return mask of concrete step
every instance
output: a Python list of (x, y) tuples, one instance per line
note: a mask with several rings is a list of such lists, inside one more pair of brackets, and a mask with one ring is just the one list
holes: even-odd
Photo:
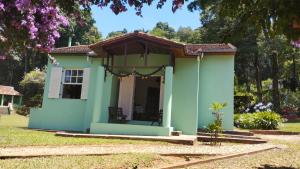
[(212, 138), (209, 136), (198, 136), (197, 139), (198, 141), (207, 142), (213, 141), (222, 142), (240, 143), (249, 144), (256, 144), (267, 143), (267, 141), (262, 139), (252, 139), (240, 138), (236, 138), (224, 137)]
[(226, 130), (228, 131), (223, 131), (224, 134), (241, 135), (248, 136), (253, 136), (254, 134), (254, 133), (247, 131), (240, 131), (230, 130)]
[[(222, 137), (238, 138), (253, 139), (261, 139), (261, 138), (253, 136), (239, 135), (228, 134), (220, 133), (219, 135)], [(202, 136), (210, 136), (214, 134), (212, 133), (198, 132), (197, 135)]]
[[(222, 132), (224, 133), (223, 134), (239, 135), (249, 136), (253, 136), (255, 134), (253, 133), (248, 131), (244, 131), (230, 130), (226, 130)], [(198, 128), (198, 132), (207, 132), (207, 130), (206, 129)]]
[(172, 131), (171, 134), (173, 136), (178, 136), (182, 135), (182, 131)]
[(166, 142), (177, 144), (191, 145), (195, 145), (197, 142), (197, 138), (198, 137), (189, 135), (173, 136), (150, 136), (130, 135), (122, 135), (102, 134), (91, 134), (81, 133), (63, 132), (56, 132), (55, 136), (69, 137), (88, 138), (96, 138), (115, 139), (135, 140), (153, 141), (157, 141)]

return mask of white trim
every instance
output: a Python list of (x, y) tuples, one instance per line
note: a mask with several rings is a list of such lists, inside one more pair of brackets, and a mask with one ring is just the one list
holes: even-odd
[(82, 87), (81, 90), (81, 99), (87, 99), (88, 97), (88, 92), (90, 76), (90, 68), (84, 68), (83, 73)]
[(60, 94), (61, 82), (62, 72), (62, 68), (60, 67), (52, 67), (50, 76), (50, 80), (48, 94), (48, 98), (59, 98)]
[[(76, 85), (81, 86), (83, 85), (84, 75), (84, 69), (82, 68), (64, 68), (62, 71), (61, 85), (60, 90), (59, 98), (64, 99), (70, 99), (68, 98), (63, 98), (63, 95), (64, 85)], [(71, 75), (69, 76), (70, 78), (70, 82), (65, 82), (66, 72), (68, 70), (70, 70), (71, 71)], [(76, 70), (77, 71), (77, 75), (73, 76), (72, 73), (72, 70)], [(72, 83), (72, 77), (75, 77), (76, 78), (76, 82), (74, 83)], [(78, 71), (80, 70), (82, 71), (82, 75), (80, 76), (78, 75)], [(83, 80), (79, 83), (77, 82), (79, 77), (83, 78), (81, 79)], [(77, 99), (82, 99), (82, 90), (81, 92), (81, 97)]]

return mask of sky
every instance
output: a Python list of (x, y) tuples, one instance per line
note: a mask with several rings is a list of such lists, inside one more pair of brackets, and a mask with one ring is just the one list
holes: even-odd
[(167, 1), (165, 5), (164, 5), (162, 9), (156, 9), (155, 1), (152, 6), (146, 6), (142, 9), (142, 13), (143, 17), (135, 15), (135, 10), (129, 7), (127, 12), (116, 15), (111, 11), (109, 7), (102, 8), (102, 9), (96, 6), (92, 6), (93, 18), (95, 19), (97, 28), (101, 32), (103, 37), (106, 37), (109, 32), (123, 30), (124, 27), (130, 32), (138, 29), (142, 29), (149, 30), (153, 28), (156, 24), (156, 23), (160, 21), (169, 23), (169, 25), (177, 30), (180, 26), (184, 26), (184, 27), (188, 26), (194, 29), (202, 25), (201, 24), (199, 18), (199, 12), (189, 12), (187, 9), (186, 4), (180, 9), (178, 9), (174, 14), (171, 9), (171, 5), (172, 1)]

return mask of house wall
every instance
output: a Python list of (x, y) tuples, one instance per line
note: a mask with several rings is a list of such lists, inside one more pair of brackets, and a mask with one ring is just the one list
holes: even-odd
[[(90, 58), (87, 61), (87, 57), (83, 55), (54, 55), (58, 62), (60, 67), (67, 68), (90, 68), (90, 76), (88, 92), (88, 99), (85, 100), (81, 99), (68, 99), (58, 98), (56, 99), (48, 98), (49, 82), (51, 71), (53, 64), (48, 63), (45, 86), (44, 91), (42, 108), (32, 108), (30, 112), (29, 128), (53, 129), (58, 130), (85, 131), (90, 128), (92, 117), (92, 110), (94, 102), (93, 99), (97, 93), (95, 93), (95, 88), (100, 86), (96, 86), (96, 72), (97, 66), (102, 64), (102, 59), (96, 58)], [(117, 105), (118, 95), (118, 78), (108, 73), (104, 81), (102, 99), (102, 109), (100, 117), (102, 123), (106, 123), (108, 120), (108, 107)], [(158, 65), (167, 61), (166, 55), (158, 55), (152, 54), (148, 59), (148, 63), (152, 65)], [(138, 60), (139, 55), (129, 55), (128, 65), (134, 64), (134, 60)], [(140, 72), (146, 73), (154, 71), (150, 69), (148, 70), (137, 70)], [(136, 63), (137, 64), (143, 65), (143, 60)], [(122, 63), (120, 56), (116, 61)]]
[(195, 134), (197, 130), (198, 115), (197, 112), (197, 99), (198, 73), (197, 58), (184, 58), (186, 59), (180, 58), (182, 59), (176, 59), (175, 66), (175, 73), (173, 77), (173, 95), (172, 114), (171, 119), (172, 117), (172, 127), (176, 130), (182, 131), (185, 134)]
[[(233, 129), (233, 87), (234, 65), (234, 56), (204, 56), (200, 63), (200, 68), (196, 58), (180, 58), (176, 59), (175, 73), (173, 77), (173, 86), (172, 119), (172, 126), (177, 130), (181, 130), (185, 134), (195, 134), (198, 128), (206, 126), (214, 119), (209, 108), (211, 104), (216, 101), (221, 102), (227, 102), (228, 106), (224, 110), (224, 125), (225, 129)], [(37, 128), (62, 130), (85, 131), (90, 128), (92, 119), (92, 109), (94, 104), (95, 90), (98, 87), (95, 81), (97, 67), (102, 63), (102, 59), (90, 58), (88, 62), (86, 56), (67, 55), (54, 57), (59, 61), (59, 66), (66, 68), (91, 68), (90, 75), (88, 96), (88, 100), (74, 99), (49, 99), (48, 96), (50, 73), (52, 68), (52, 64), (48, 64), (43, 100), (43, 104), (42, 108), (35, 109), (31, 109), (29, 124), (29, 128)], [(108, 107), (117, 105), (118, 95), (118, 79), (114, 76), (108, 73), (105, 79), (103, 87), (101, 121), (101, 123), (106, 123), (108, 119)], [(156, 66), (168, 63), (168, 55), (154, 55), (148, 56), (148, 61), (149, 65)], [(128, 61), (129, 65), (134, 64), (133, 60), (136, 60), (137, 64), (143, 65), (144, 61), (140, 61), (139, 55), (127, 57), (133, 61)], [(152, 68), (147, 70), (136, 70), (142, 73), (148, 73), (154, 70)], [(118, 127), (125, 127), (122, 125), (112, 125), (116, 133)], [(100, 131), (103, 124), (100, 125), (94, 124), (95, 128)], [(147, 128), (147, 133), (151, 134), (154, 129), (159, 128)], [(115, 59), (115, 63), (123, 64), (120, 59)], [(143, 134), (141, 127), (139, 131)], [(127, 131), (132, 128), (125, 129)]]
[(230, 55), (224, 55), (216, 56), (208, 55), (203, 58), (200, 63), (199, 88), (199, 99), (198, 128), (202, 128), (205, 127), (214, 120), (214, 116), (212, 114), (210, 109), (210, 105), (214, 102), (225, 102), (228, 104), (223, 111), (224, 112), (223, 117), (223, 125), (224, 129), (229, 130), (233, 130), (233, 112), (234, 78), (234, 56)]
[[(61, 99), (63, 98), (56, 99), (48, 98), (49, 85), (49, 81), (51, 72), (53, 65), (48, 62), (47, 70), (46, 79), (43, 97), (43, 101), (42, 108), (35, 108), (30, 110), (29, 128), (37, 128), (48, 129), (61, 130), (84, 131), (84, 120), (86, 115), (85, 113), (86, 109), (86, 105), (90, 105), (89, 100), (75, 99)], [(59, 63), (59, 66), (65, 68), (84, 68), (91, 67), (91, 63), (87, 62), (86, 56), (79, 56), (70, 55), (68, 56), (55, 56), (55, 57)], [(93, 84), (91, 79), (91, 85), (90, 90)], [(91, 77), (93, 76), (91, 70)]]

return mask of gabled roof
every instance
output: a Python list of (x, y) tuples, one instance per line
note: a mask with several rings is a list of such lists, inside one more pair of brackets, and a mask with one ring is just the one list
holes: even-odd
[(14, 91), (14, 87), (8, 86), (0, 85), (0, 95), (8, 95), (17, 96), (21, 96), (22, 94), (15, 90)]
[(57, 48), (52, 51), (51, 53), (56, 54), (86, 54), (93, 51), (97, 53), (99, 51), (103, 51), (103, 47), (118, 43), (135, 38), (142, 39), (142, 40), (151, 41), (152, 43), (156, 43), (160, 45), (170, 46), (172, 48), (179, 50), (181, 50), (184, 55), (189, 56), (197, 56), (201, 54), (203, 52), (209, 54), (232, 54), (234, 55), (237, 49), (232, 45), (223, 43), (219, 44), (186, 44), (178, 42), (161, 37), (154, 36), (147, 33), (139, 32), (132, 32), (134, 33), (130, 33), (103, 40), (94, 44), (88, 45), (83, 45), (68, 47)]
[(89, 47), (89, 45), (80, 45), (76, 46), (66, 47), (56, 48), (52, 51), (50, 52), (53, 54), (55, 53), (60, 54), (85, 54), (92, 51)]
[(89, 47), (93, 50), (100, 46), (109, 45), (113, 43), (115, 43), (133, 38), (138, 38), (147, 40), (161, 44), (177, 47), (183, 47), (184, 45), (184, 44), (179, 42), (173, 41), (163, 37), (160, 37), (148, 34), (149, 33), (139, 32), (131, 32), (133, 33), (129, 33), (118, 36), (111, 38), (109, 38), (91, 45)]

